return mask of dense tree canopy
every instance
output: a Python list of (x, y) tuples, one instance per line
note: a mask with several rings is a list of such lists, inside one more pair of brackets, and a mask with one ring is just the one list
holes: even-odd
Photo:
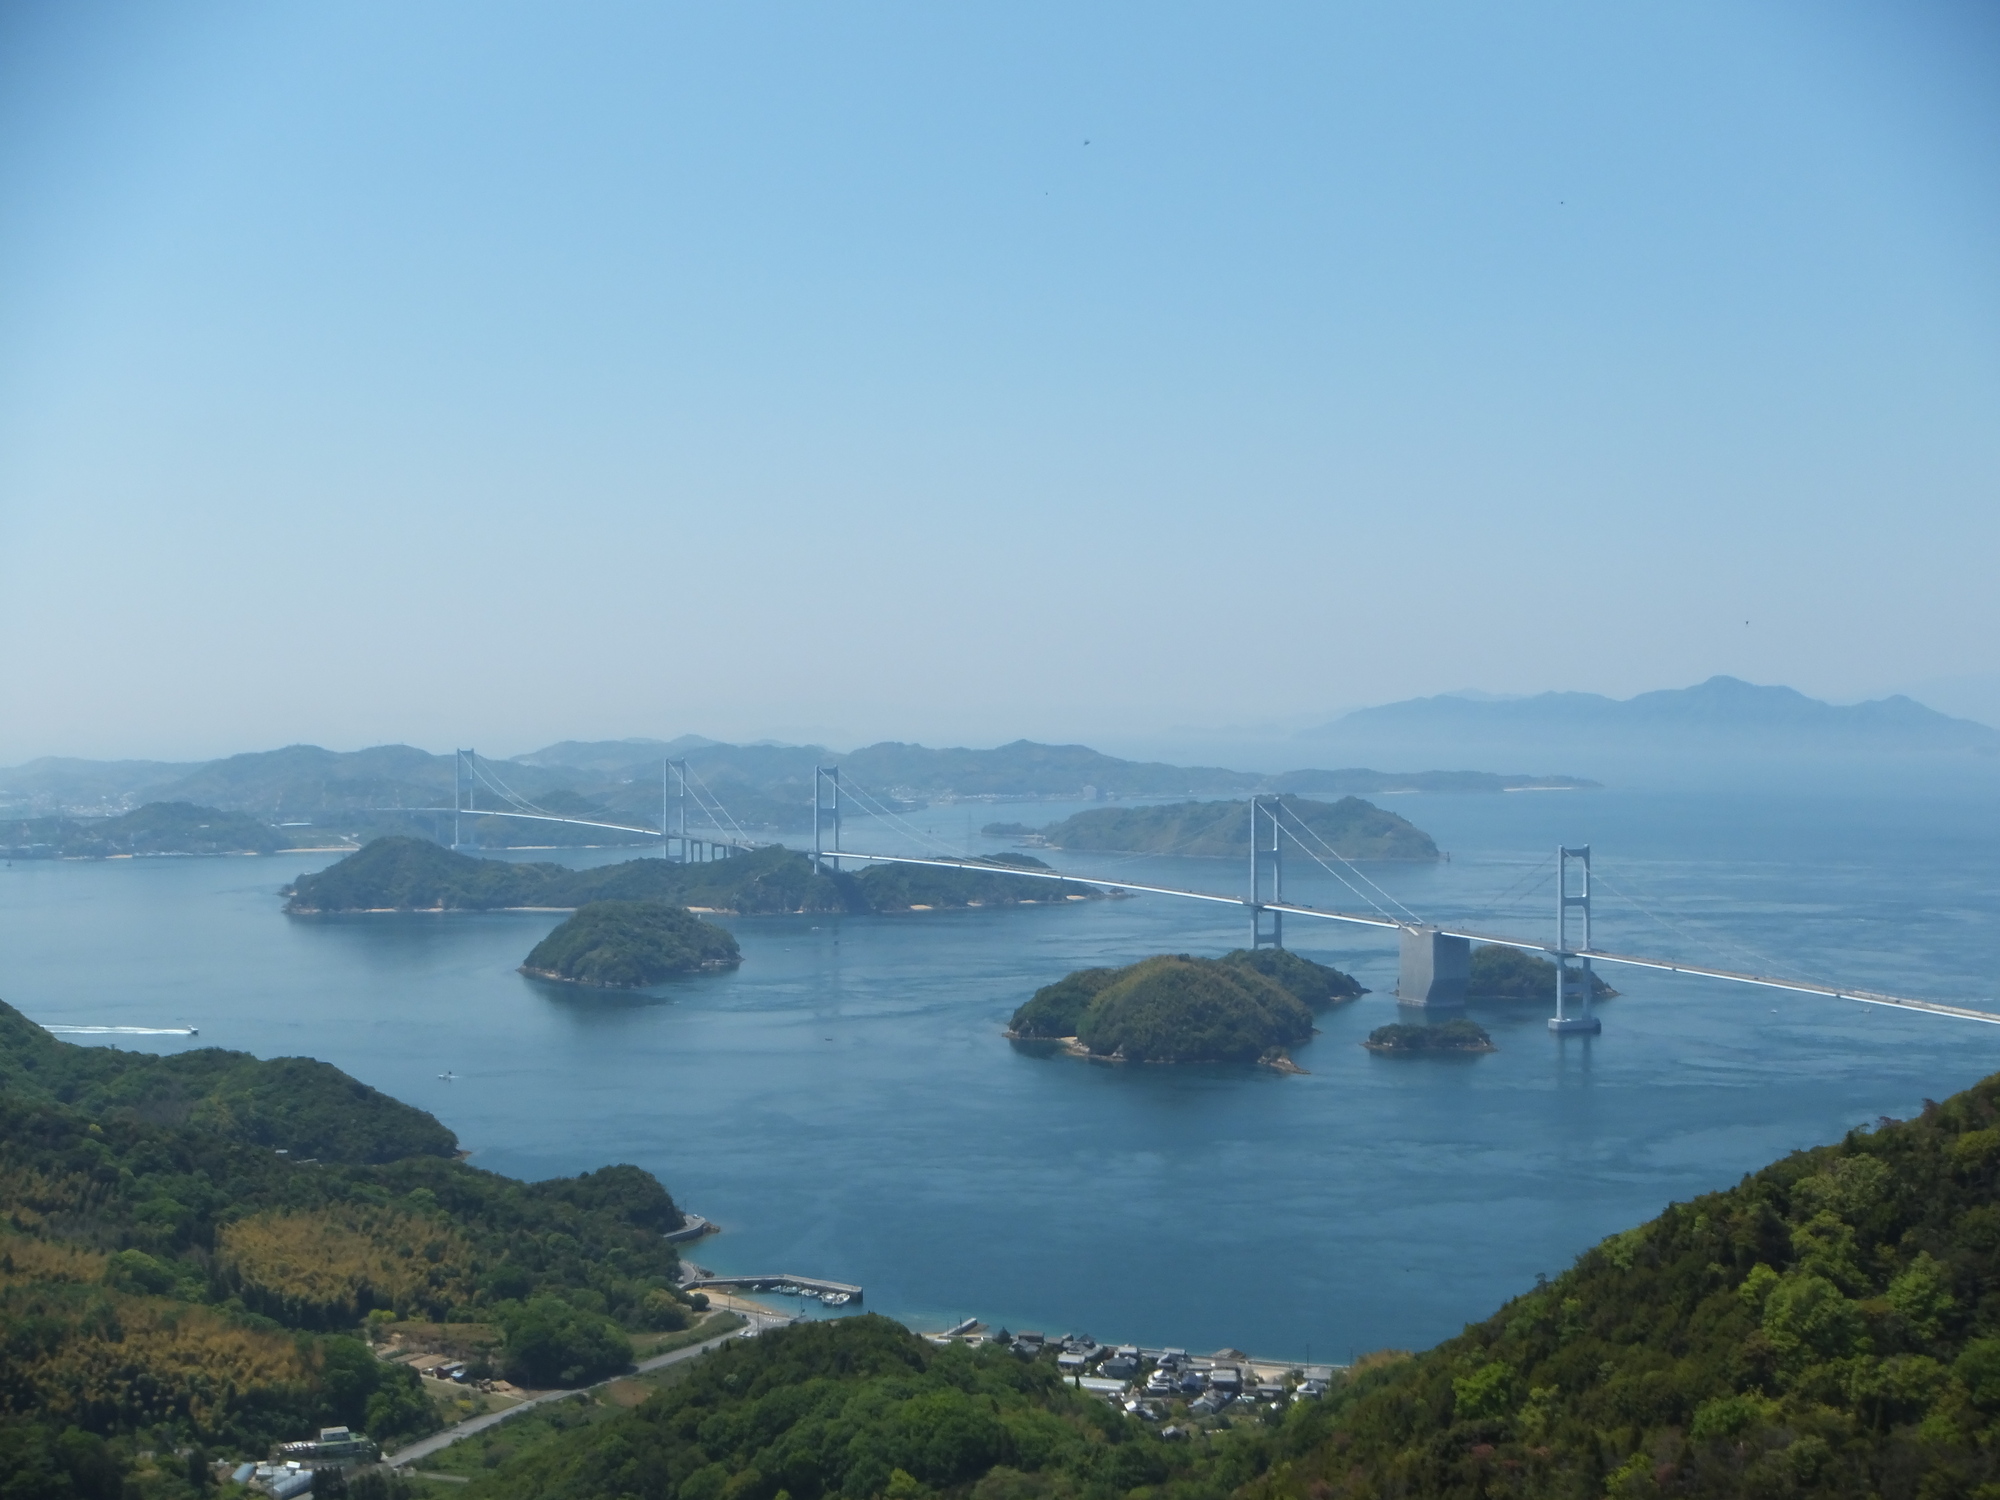
[(1302, 1008), (1338, 1004), (1366, 993), (1351, 976), (1281, 949), (1236, 950), (1215, 961), (1178, 957), (1114, 969), (1094, 968), (1077, 971), (1037, 991), (1013, 1016), (1009, 1032), (1023, 1039), (1080, 1038), (1092, 1051), (1150, 1060), (1253, 1060), (1311, 1037), (1311, 1018)]
[(1172, 1062), (1273, 1060), (1313, 1034), (1311, 1010), (1295, 991), (1302, 990), (1325, 1005), (1361, 993), (1350, 977), (1290, 954), (1278, 959), (1241, 949), (1220, 960), (1165, 955), (1120, 969), (1085, 969), (1038, 991), (1014, 1016), (1009, 1031), (1019, 1039), (1075, 1037), (1091, 1054), (1131, 1061)]
[[(630, 1357), (621, 1329), (685, 1327), (674, 1249), (661, 1236), (684, 1221), (653, 1177), (630, 1165), (538, 1184), (511, 1180), (452, 1159), (453, 1138), (434, 1120), (320, 1063), (206, 1051), (159, 1058), (60, 1042), (0, 1005), (0, 1447), (44, 1488), (0, 1490), (30, 1500), (89, 1493), (99, 1449), (120, 1476), (135, 1474), (137, 1433), (154, 1449), (188, 1443), (252, 1452), (342, 1422), (386, 1439), (425, 1430), (436, 1418), (412, 1371), (383, 1361), (348, 1333), (373, 1309), (430, 1322), (496, 1322), (507, 1332), (503, 1356), (524, 1374), (601, 1373)], [(317, 1159), (269, 1146), (270, 1137), (332, 1143)]]
[(725, 930), (701, 920), (684, 908), (660, 901), (601, 901), (584, 905), (529, 952), (522, 970), (538, 976), (597, 986), (630, 988), (656, 983), (677, 974), (731, 966), (741, 961), (736, 939)]

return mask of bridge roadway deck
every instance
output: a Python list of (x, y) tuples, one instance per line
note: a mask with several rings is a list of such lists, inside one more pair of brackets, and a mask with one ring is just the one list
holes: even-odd
[[(389, 807), (368, 810), (374, 812), (397, 813), (455, 814), (472, 818), (496, 817), (545, 822), (639, 834), (651, 839), (660, 839), (660, 830), (649, 827), (554, 815), (525, 813), (508, 810), (481, 808)], [(755, 845), (738, 841), (712, 829), (709, 834), (669, 831), (667, 838), (717, 846), (753, 850)]]
[[(1276, 901), (1252, 902), (1247, 898), (1050, 870), (1022, 869), (991, 860), (868, 854), (843, 851), (822, 851), (822, 857), (969, 869), (1171, 896), (1247, 908), (1254, 905), (1266, 911), (1398, 931), (1418, 925), (1379, 914), (1363, 914)], [(1571, 956), (1602, 962), (1695, 976), (1952, 1017), (2000, 1025), (2000, 1013), (1887, 994), (1593, 949), (1575, 949)], [(1550, 944), (1440, 923), (1435, 929), (1444, 935), (1554, 954), (1557, 950)]]

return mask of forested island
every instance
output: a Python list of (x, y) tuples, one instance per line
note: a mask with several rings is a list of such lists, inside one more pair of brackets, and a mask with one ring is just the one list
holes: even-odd
[(319, 873), (301, 876), (284, 892), (290, 914), (410, 910), (570, 909), (603, 900), (647, 900), (744, 915), (887, 912), (1059, 902), (1102, 897), (1103, 890), (1066, 881), (1024, 877), (1009, 870), (1049, 868), (1034, 857), (1003, 854), (967, 867), (873, 865), (862, 871), (814, 871), (807, 855), (778, 845), (767, 846), (724, 860), (684, 864), (649, 857), (580, 871), (549, 862), (520, 863), (467, 856), (425, 840), (399, 836), (378, 839)]
[(408, 1320), (486, 1328), (494, 1371), (531, 1388), (578, 1383), (628, 1366), (634, 1331), (686, 1329), (698, 1310), (677, 1290), (677, 1255), (662, 1236), (685, 1222), (671, 1197), (651, 1175), (628, 1165), (532, 1184), (459, 1162), (455, 1137), (434, 1118), (309, 1058), (267, 1060), (209, 1048), (160, 1057), (64, 1043), (0, 1003), (0, 1468), (0, 1488), (29, 1500), (107, 1496), (184, 1497), (206, 1487), (209, 1456), (252, 1454), (340, 1423), (387, 1442), (434, 1429), (437, 1409), (412, 1369), (377, 1358), (359, 1332)]
[(654, 984), (678, 974), (731, 967), (742, 961), (738, 945), (731, 933), (702, 920), (684, 908), (665, 901), (606, 900), (585, 904), (543, 939), (527, 956), (521, 971), (537, 978), (601, 987), (634, 988)]
[(1487, 1032), (1475, 1023), (1465, 1018), (1455, 1018), (1432, 1025), (1412, 1024), (1389, 1024), (1375, 1029), (1361, 1045), (1374, 1052), (1410, 1055), (1456, 1053), (1483, 1053), (1497, 1050)]
[(289, 849), (324, 845), (329, 835), (309, 829), (276, 828), (250, 815), (184, 802), (158, 802), (115, 816), (102, 818), (46, 817), (0, 821), (0, 857), (11, 859), (54, 858), (106, 858), (157, 855), (267, 854)]
[(1236, 950), (1218, 961), (1181, 955), (1155, 957), (1127, 967), (1081, 969), (1038, 991), (1013, 1016), (1007, 1034), (1016, 1040), (1064, 1042), (1083, 1055), (1119, 1062), (1261, 1062), (1269, 1066), (1291, 1067), (1287, 1049), (1313, 1036), (1313, 1009), (1347, 1001), (1365, 993), (1351, 977), (1283, 950)]
[[(1506, 945), (1490, 944), (1473, 948), (1470, 958), (1470, 974), (1466, 992), (1468, 1000), (1521, 1000), (1555, 1003), (1557, 967), (1554, 962)], [(1592, 972), (1592, 997), (1594, 1001), (1615, 997), (1620, 993)]]
[[(1250, 849), (1249, 803), (1245, 801), (1189, 801), (1145, 806), (1093, 808), (1041, 829), (1030, 837), (1046, 846), (1076, 851), (1247, 857)], [(1431, 837), (1405, 819), (1351, 795), (1331, 803), (1300, 795), (1277, 798), (1285, 810), (1284, 825), (1308, 846), (1324, 853), (1316, 839), (1346, 859), (1436, 860), (1440, 852)], [(990, 825), (988, 832), (1020, 830), (1022, 825)], [(1303, 858), (1290, 844), (1287, 853)]]

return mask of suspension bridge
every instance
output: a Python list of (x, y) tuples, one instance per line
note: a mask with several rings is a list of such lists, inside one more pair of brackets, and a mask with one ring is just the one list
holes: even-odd
[[(456, 850), (472, 847), (465, 842), (465, 820), (495, 818), (621, 832), (661, 841), (663, 857), (680, 862), (703, 862), (731, 857), (757, 847), (684, 760), (662, 760), (661, 779), (661, 812), (658, 827), (581, 817), (550, 810), (515, 792), (472, 748), (455, 751), (453, 807), (388, 807), (378, 811), (451, 816), (454, 822), (450, 847)], [(687, 817), (690, 800), (709, 824), (691, 833)], [(481, 787), (488, 791), (489, 806), (477, 805)]]
[[(1462, 1009), (1468, 998), (1471, 946), (1476, 941), (1541, 952), (1555, 963), (1555, 1013), (1547, 1026), (1556, 1035), (1601, 1034), (1601, 1020), (1593, 1012), (1596, 963), (1620, 965), (1997, 1024), (2000, 1014), (1874, 991), (1598, 949), (1592, 945), (1591, 847), (1557, 847), (1553, 944), (1474, 928), (1426, 923), (1373, 881), (1310, 828), (1280, 797), (1250, 797), (1248, 894), (1232, 895), (1142, 883), (1072, 871), (1008, 869), (1024, 878), (1062, 881), (1240, 907), (1249, 915), (1251, 947), (1282, 947), (1285, 916), (1398, 931), (1400, 938), (1398, 1003), (1437, 1012)], [(839, 768), (815, 768), (812, 858), (816, 867), (843, 859), (994, 871), (993, 861), (943, 855), (921, 856), (861, 852), (842, 849)], [(1376, 909), (1368, 913), (1327, 908), (1283, 899), (1284, 851), (1286, 841)], [(1324, 854), (1311, 848), (1301, 833), (1318, 843)], [(1370, 888), (1389, 905), (1376, 903)]]
[[(1545, 954), (1555, 965), (1555, 1010), (1547, 1025), (1557, 1035), (1596, 1035), (1603, 1029), (1593, 1009), (1596, 964), (1624, 966), (2000, 1025), (2000, 1013), (1864, 989), (1601, 949), (1593, 946), (1591, 848), (1562, 846), (1555, 851), (1554, 941), (1550, 942), (1422, 919), (1332, 847), (1277, 796), (1253, 796), (1248, 800), (1249, 856), (1247, 893), (1231, 895), (1067, 870), (1024, 868), (970, 856), (871, 852), (842, 848), (843, 788), (839, 767), (814, 767), (811, 858), (815, 871), (847, 861), (966, 869), (1239, 907), (1249, 916), (1251, 947), (1283, 947), (1285, 917), (1354, 925), (1399, 933), (1398, 1002), (1427, 1011), (1456, 1011), (1466, 1006), (1472, 943), (1496, 944)], [(660, 840), (662, 857), (687, 863), (729, 858), (758, 847), (684, 760), (662, 760), (659, 826), (578, 817), (544, 808), (515, 792), (472, 749), (456, 752), (454, 807), (393, 809), (453, 816), (453, 848), (462, 847), (464, 819), (496, 817), (620, 832)], [(1286, 900), (1283, 888), (1287, 842), (1374, 910), (1345, 910)], [(887, 818), (927, 841), (887, 804), (849, 782), (847, 787), (867, 816)], [(689, 803), (708, 826), (689, 832)], [(481, 786), (501, 805), (478, 806)]]

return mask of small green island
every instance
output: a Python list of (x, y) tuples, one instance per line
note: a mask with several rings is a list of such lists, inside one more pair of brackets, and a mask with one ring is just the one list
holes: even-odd
[[(1017, 823), (987, 825), (989, 835), (1022, 837), (1040, 845), (1074, 851), (1244, 857), (1250, 852), (1249, 802), (1240, 800), (1193, 800), (1158, 805), (1092, 808), (1036, 831)], [(1345, 859), (1436, 860), (1441, 856), (1432, 837), (1405, 819), (1352, 795), (1333, 801), (1289, 794), (1266, 801), (1282, 804), (1285, 827), (1319, 854), (1329, 848)], [(1287, 852), (1306, 859), (1294, 845)]]
[(1283, 950), (1237, 950), (1218, 960), (1167, 954), (1122, 967), (1079, 970), (1036, 992), (1015, 1014), (1006, 1033), (1015, 1042), (1053, 1044), (1073, 1055), (1111, 1062), (1193, 1063), (1200, 1062), (1255, 1063), (1285, 1071), (1300, 1071), (1287, 1050), (1313, 1037), (1313, 1009), (1351, 1001), (1365, 992), (1350, 976)]
[[(1551, 961), (1505, 945), (1487, 944), (1472, 949), (1466, 995), (1470, 1001), (1533, 1001), (1553, 1004), (1556, 997), (1556, 965)], [(1592, 973), (1592, 1000), (1616, 997), (1619, 992)]]
[(1498, 1050), (1485, 1030), (1468, 1019), (1458, 1018), (1435, 1025), (1391, 1024), (1375, 1029), (1361, 1045), (1373, 1052), (1397, 1055), (1424, 1055), (1486, 1053)]
[(520, 970), (535, 978), (606, 988), (639, 988), (680, 974), (733, 967), (742, 961), (735, 937), (683, 908), (664, 901), (606, 900), (583, 905), (531, 951)]

